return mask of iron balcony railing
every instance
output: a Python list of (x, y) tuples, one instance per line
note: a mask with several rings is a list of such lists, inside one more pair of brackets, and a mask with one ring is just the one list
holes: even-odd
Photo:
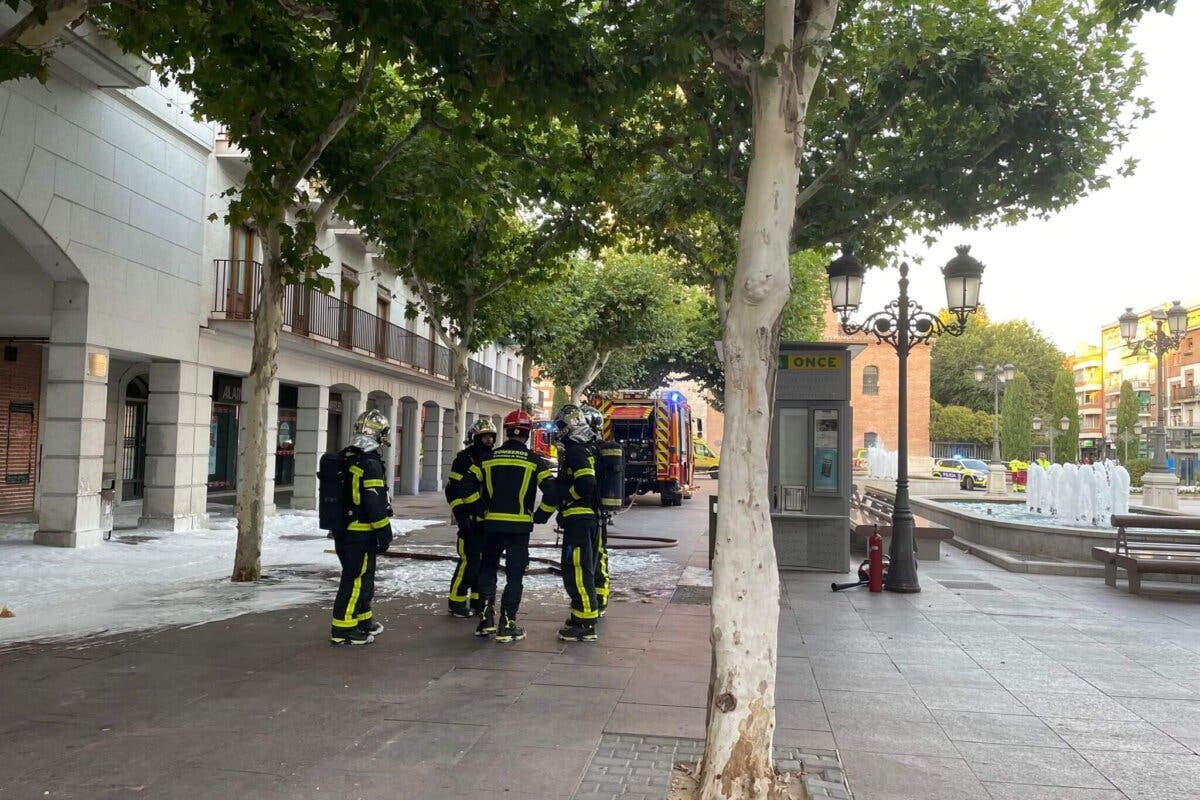
[(1172, 400), (1173, 403), (1178, 403), (1184, 401), (1191, 400), (1197, 397), (1197, 387), (1194, 385), (1187, 385), (1185, 386), (1176, 386), (1171, 388)]
[[(298, 285), (287, 285), (283, 296), (283, 327), (286, 332), (335, 345), (389, 362), (444, 378), (450, 378), (452, 373), (451, 352), (447, 347), (325, 293)], [(213, 316), (235, 320), (251, 320), (259, 302), (259, 263), (254, 261), (218, 259), (213, 262), (216, 276)], [(472, 359), (470, 365), (471, 383), (478, 388), (514, 399), (519, 396), (520, 381), (506, 376), (499, 376), (508, 380), (493, 387), (491, 369)], [(513, 381), (517, 388), (512, 392)]]
[(482, 389), (491, 392), (493, 389), (493, 370), (482, 363), (471, 358), (468, 363), (468, 367), (470, 383), (473, 387)]

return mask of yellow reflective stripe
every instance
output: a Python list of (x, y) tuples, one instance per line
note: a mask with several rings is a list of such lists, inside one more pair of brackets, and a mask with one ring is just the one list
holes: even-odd
[(449, 600), (455, 602), (462, 602), (468, 600), (468, 595), (460, 592), (467, 565), (467, 561), (465, 552), (464, 541), (462, 537), (458, 537), (457, 542), (457, 550), (459, 558), (459, 562), (454, 574), (449, 594)]
[(449, 479), (455, 481), (462, 480), (464, 476), (462, 474), (452, 470), (449, 474)]
[(372, 529), (379, 529), (387, 527), (390, 527), (390, 518), (383, 518), (371, 524)]
[(344, 617), (340, 620), (334, 618), (333, 623), (335, 627), (357, 627), (357, 619), (355, 613), (355, 608), (361, 593), (362, 578), (367, 570), (369, 558), (369, 554), (364, 554), (360, 572), (355, 579), (351, 595), (349, 599)]
[(364, 488), (384, 488), (386, 484), (383, 479), (366, 479), (362, 484)]
[(363, 522), (352, 522), (347, 526), (347, 530), (352, 531), (369, 531), (373, 529), (370, 524)]
[(481, 498), (480, 492), (475, 492), (470, 495), (457, 501), (464, 504), (472, 504), (479, 501)]
[(580, 469), (574, 473), (574, 477), (579, 478), (577, 477), (590, 476), (595, 477), (595, 470), (589, 466), (588, 468)]
[(479, 479), (482, 480), (483, 476), (482, 472), (478, 466), (473, 464), (468, 470)]
[(538, 480), (539, 484), (543, 481), (547, 480), (553, 476), (553, 472), (549, 469), (545, 469), (538, 473)]
[(373, 611), (369, 611), (357, 615), (356, 619), (360, 622), (364, 621), (369, 620), (373, 617)]
[(364, 473), (363, 469), (357, 466), (352, 466), (348, 468), (352, 476), (351, 487), (352, 501), (355, 506), (361, 504), (361, 495), (360, 482)]
[(572, 517), (577, 516), (592, 515), (595, 513), (592, 509), (585, 507), (572, 507), (567, 509), (563, 513), (563, 517)]
[(463, 497), (458, 499), (452, 500), (449, 504), (449, 508), (453, 509), (460, 505), (464, 504), (466, 501)]
[(492, 464), (489, 462), (485, 462), (483, 470), (485, 474), (485, 484), (487, 493), (490, 497), (494, 497), (492, 478)]
[(516, 522), (532, 522), (532, 515), (528, 514), (517, 514), (498, 512), (487, 512), (484, 517), (485, 521)]
[(572, 609), (572, 614), (578, 618), (585, 619), (598, 618), (598, 611), (592, 608), (590, 599), (583, 580), (581, 561), (581, 547), (573, 547), (572, 558), (577, 591), (580, 597), (583, 608), (582, 612)]
[(557, 511), (556, 506), (554, 506), (544, 502), (539, 505), (540, 510), (547, 513), (551, 513)]
[(530, 462), (526, 462), (527, 467), (523, 478), (518, 497), (519, 507), (521, 514), (525, 514), (525, 501), (536, 466)]
[(581, 495), (579, 494), (574, 486), (572, 486), (569, 491), (569, 494), (572, 499), (577, 500), (581, 499)]

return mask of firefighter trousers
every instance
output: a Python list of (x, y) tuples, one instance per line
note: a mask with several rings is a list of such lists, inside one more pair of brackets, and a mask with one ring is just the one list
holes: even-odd
[(342, 566), (342, 573), (333, 608), (332, 627), (335, 632), (351, 629), (372, 618), (371, 604), (375, 587), (376, 549), (373, 537), (343, 533), (335, 535), (335, 551)]
[(607, 525), (600, 524), (594, 538), (594, 575), (596, 598), (599, 609), (603, 609), (607, 606), (610, 594), (610, 583), (607, 544)]
[(459, 526), (457, 540), (457, 559), (448, 595), (449, 608), (454, 611), (463, 610), (469, 607), (473, 610), (478, 610), (483, 606), (478, 587), (484, 539), (481, 522), (472, 521), (464, 525)]
[(561, 563), (564, 586), (570, 599), (572, 619), (583, 622), (594, 622), (598, 617), (597, 590), (595, 584), (596, 553), (599, 536), (598, 522), (593, 516), (567, 517), (563, 524), (563, 543)]
[(484, 536), (483, 552), (478, 583), (478, 590), (484, 604), (495, 601), (500, 557), (504, 555), (506, 583), (500, 603), (501, 611), (511, 618), (515, 618), (520, 605), (523, 589), (523, 578), (529, 562), (529, 548), (530, 534), (487, 532)]

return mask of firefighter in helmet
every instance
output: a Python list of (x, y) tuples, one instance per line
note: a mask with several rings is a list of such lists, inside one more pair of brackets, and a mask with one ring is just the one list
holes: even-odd
[(464, 478), (469, 472), (478, 480), (482, 480), (481, 464), (486, 455), (490, 454), (495, 444), (497, 430), (490, 418), (481, 417), (472, 424), (464, 443), (466, 447), (457, 454), (453, 462), (445, 488), (445, 496), (458, 524), (457, 549), (458, 558), (453, 575), (448, 597), (450, 613), (456, 617), (467, 618), (482, 611), (483, 605), (477, 586), (483, 543), (482, 519), (470, 511), (474, 503), (480, 499), (477, 492), (469, 496), (464, 493)]
[[(610, 597), (610, 580), (607, 549), (607, 515), (601, 510), (599, 529), (595, 541), (596, 545), (594, 575), (598, 611), (600, 616), (604, 616)], [(600, 449), (603, 442), (603, 432), (604, 416), (598, 409), (590, 405), (585, 405), (582, 409), (588, 424), (594, 435), (592, 441), (588, 444), (596, 465), (600, 465)]]
[(379, 410), (372, 409), (359, 414), (354, 425), (352, 443), (341, 452), (344, 468), (341, 484), (345, 489), (346, 523), (334, 532), (335, 548), (342, 570), (332, 615), (331, 644), (369, 645), (384, 627), (373, 620), (372, 603), (377, 554), (387, 551), (392, 539), (391, 518), (385, 467), (379, 448), (389, 446), (390, 424)]
[(599, 613), (595, 581), (597, 542), (599, 535), (599, 499), (596, 476), (595, 435), (583, 411), (576, 405), (568, 404), (559, 411), (555, 421), (560, 433), (563, 456), (557, 480), (563, 531), (563, 541), (561, 562), (564, 585), (570, 600), (570, 616), (557, 637), (563, 641), (593, 641), (597, 640), (596, 623)]
[[(525, 630), (516, 623), (523, 587), (523, 578), (529, 559), (529, 539), (535, 523), (545, 522), (554, 511), (554, 480), (550, 465), (528, 447), (532, 424), (532, 418), (523, 409), (509, 413), (502, 424), (506, 441), (483, 458), (478, 472), (468, 470), (461, 481), (468, 511), (483, 516), (484, 541), (478, 588), (484, 607), (476, 633), (479, 637), (493, 635), (496, 642), (513, 642), (525, 638)], [(500, 603), (500, 615), (498, 624), (494, 607), (499, 560), (504, 555), (506, 583)], [(542, 505), (536, 503), (539, 487), (543, 494)]]

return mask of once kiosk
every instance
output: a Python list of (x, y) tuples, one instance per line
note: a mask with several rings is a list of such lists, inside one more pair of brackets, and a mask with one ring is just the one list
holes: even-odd
[(843, 344), (783, 342), (780, 349), (773, 415), (769, 475), (774, 542), (780, 568), (809, 568), (844, 573), (850, 560), (849, 513), (852, 459), (852, 413), (850, 405), (850, 363), (857, 348)]

